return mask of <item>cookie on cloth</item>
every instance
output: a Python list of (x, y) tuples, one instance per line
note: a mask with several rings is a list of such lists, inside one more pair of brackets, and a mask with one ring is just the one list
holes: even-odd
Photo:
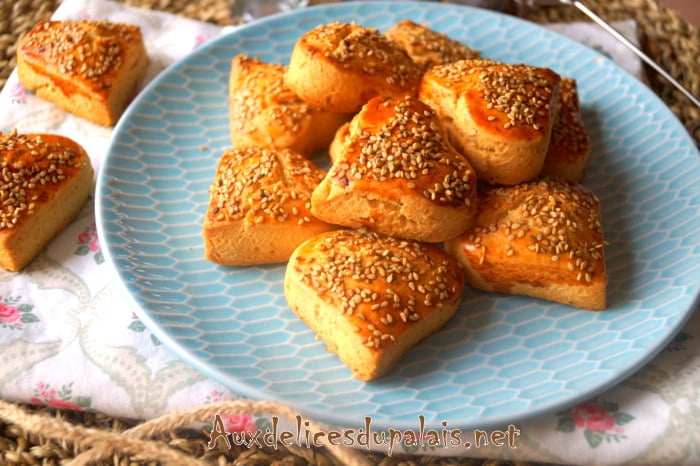
[(0, 208), (0, 266), (11, 271), (17, 271), (28, 265), (79, 213), (88, 199), (92, 190), (93, 170), (90, 159), (82, 146), (68, 137), (52, 134), (19, 134), (15, 130), (10, 134), (0, 134), (0, 197), (2, 201)]
[(47, 21), (38, 22), (20, 41), (17, 48), (18, 79), (27, 89), (35, 91), (36, 95), (71, 113), (98, 124), (106, 126), (114, 125), (129, 103), (145, 74), (149, 61), (140, 28), (134, 25), (104, 21)]

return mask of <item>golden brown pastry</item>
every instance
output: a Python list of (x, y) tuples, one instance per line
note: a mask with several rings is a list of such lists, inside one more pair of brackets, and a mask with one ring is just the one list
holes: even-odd
[(345, 149), (345, 147), (349, 140), (350, 132), (350, 122), (346, 122), (338, 128), (335, 134), (333, 139), (330, 144), (328, 152), (331, 162), (334, 162), (342, 154)]
[(287, 266), (284, 281), (285, 296), (290, 307), (350, 369), (356, 378), (366, 381), (377, 378), (391, 369), (405, 352), (426, 336), (436, 331), (452, 317), (458, 308), (464, 288), (463, 276), (456, 261), (437, 246), (413, 241), (401, 240), (374, 232), (353, 230), (338, 230), (317, 236), (300, 245), (294, 252)]
[(30, 263), (56, 235), (62, 231), (81, 211), (92, 190), (93, 170), (90, 160), (82, 146), (70, 139), (62, 136), (49, 134), (20, 134), (13, 132), (8, 135), (0, 135), (0, 157), (2, 168), (0, 191), (2, 202), (0, 209), (0, 266), (11, 271), (20, 270)]
[(467, 160), (451, 146), (435, 115), (428, 106), (412, 97), (394, 98), (376, 97), (367, 103), (351, 122), (347, 138), (327, 175), (314, 191), (311, 200), (311, 211), (315, 216), (328, 222), (349, 227), (365, 226), (388, 235), (428, 242), (439, 242), (455, 237), (472, 225), (475, 210), (476, 180), (474, 171)]
[(43, 21), (34, 26), (20, 41), (17, 48), (18, 79), (28, 90), (35, 90), (37, 95), (63, 109), (97, 124), (109, 126), (114, 124), (128, 105), (145, 73), (149, 61), (140, 29), (134, 25), (101, 21)]
[(385, 35), (390, 39), (398, 43), (419, 66), (426, 70), (434, 66), (465, 59), (475, 59), (480, 57), (480, 52), (469, 47), (458, 41), (451, 38), (428, 27), (406, 19), (396, 24), (386, 31)]
[(563, 77), (560, 86), (560, 109), (557, 120), (554, 124), (550, 142), (542, 171), (542, 175), (565, 180), (575, 183), (580, 183), (584, 178), (591, 146), (590, 138), (582, 121), (576, 81), (571, 78)]
[(286, 69), (285, 65), (274, 63), (265, 63), (256, 58), (239, 55), (232, 59), (229, 83), (230, 111), (230, 126), (231, 138), (234, 146), (256, 145), (275, 146), (294, 150), (304, 155), (308, 155), (320, 149), (327, 149), (338, 127), (350, 119), (351, 115), (335, 113), (312, 106), (303, 101), (285, 85), (283, 77)]
[(462, 264), (467, 284), (480, 290), (531, 296), (592, 310), (603, 310), (606, 306), (607, 278), (599, 201), (593, 193), (581, 185), (573, 185), (564, 181), (543, 178), (516, 186), (486, 187), (480, 192), (478, 213), (473, 229), (446, 243), (445, 248)]
[(288, 149), (281, 149), (270, 147), (251, 146), (228, 149), (221, 157), (217, 165), (215, 177), (210, 188), (210, 201), (203, 225), (205, 258), (223, 265), (245, 265), (284, 262), (301, 242), (320, 233), (336, 228), (313, 217), (309, 211), (309, 201), (312, 191), (326, 173), (314, 165), (302, 155)]
[(478, 178), (494, 184), (509, 185), (531, 180), (540, 174), (549, 145), (553, 124), (559, 108), (558, 100), (560, 76), (547, 68), (491, 62), (486, 60), (463, 60), (435, 67), (425, 73), (418, 97), (435, 110), (455, 147), (469, 159), (477, 173)]
[(352, 23), (333, 23), (320, 25), (304, 34), (294, 46), (285, 78), (287, 86), (305, 101), (314, 106), (341, 113), (355, 113), (371, 98), (379, 95), (394, 97), (417, 94), (422, 72), (402, 48), (375, 29), (365, 27)]

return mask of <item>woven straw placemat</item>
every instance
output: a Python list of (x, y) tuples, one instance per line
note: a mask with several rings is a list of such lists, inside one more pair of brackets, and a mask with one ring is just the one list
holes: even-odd
[(470, 458), (394, 455), (390, 457), (348, 447), (336, 447), (332, 450), (325, 447), (311, 448), (279, 445), (275, 448), (253, 445), (249, 447), (217, 441), (213, 448), (209, 448), (210, 430), (186, 428), (195, 421), (222, 412), (244, 412), (258, 414), (275, 411), (285, 417), (295, 415), (288, 408), (270, 403), (239, 400), (206, 405), (187, 412), (179, 412), (146, 422), (116, 418), (93, 412), (82, 412), (9, 403), (0, 400), (0, 465), (56, 465), (68, 463), (72, 466), (91, 464), (129, 466), (148, 466), (161, 464), (167, 466), (194, 466), (214, 465), (251, 466), (264, 465), (285, 466), (371, 466), (549, 466), (543, 463)]
[[(209, 464), (262, 465), (333, 465), (339, 462), (337, 453), (324, 450), (280, 446), (276, 449), (235, 447), (228, 450), (220, 441), (219, 448), (208, 450), (209, 432), (182, 428), (183, 423), (163, 420), (147, 437), (148, 442), (134, 438), (117, 450), (113, 439), (125, 431), (145, 427), (141, 421), (115, 418), (93, 412), (76, 412), (50, 408), (0, 402), (0, 464), (35, 464), (56, 465), (85, 453), (101, 438), (106, 450), (102, 452), (102, 464), (128, 465), (157, 464), (158, 452), (176, 451), (179, 455), (191, 458), (188, 464), (201, 460)], [(700, 77), (697, 60), (700, 55), (700, 34), (698, 29), (684, 21), (678, 14), (659, 5), (658, 0), (585, 0), (588, 6), (606, 20), (635, 19), (638, 25), (639, 39), (643, 50), (695, 95), (700, 95)], [(0, 0), (0, 89), (15, 66), (16, 41), (38, 21), (50, 17), (59, 5), (61, 0)], [(230, 0), (123, 0), (130, 5), (160, 10), (222, 25), (235, 23), (239, 20), (232, 16), (228, 7)], [(700, 110), (693, 105), (676, 89), (649, 69), (648, 80), (652, 89), (668, 106), (698, 141), (699, 137)], [(459, 459), (428, 457), (386, 457), (364, 453), (362, 459), (369, 464), (394, 465), (482, 465), (486, 466), (529, 465), (534, 463), (476, 459)], [(527, 11), (527, 17), (536, 22), (587, 21), (585, 17), (573, 7), (558, 5)], [(148, 460), (124, 453), (130, 451), (152, 452)]]

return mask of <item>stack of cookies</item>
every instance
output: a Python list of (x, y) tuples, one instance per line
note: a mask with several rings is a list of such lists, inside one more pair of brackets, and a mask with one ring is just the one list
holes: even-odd
[[(606, 275), (599, 204), (595, 196), (582, 185), (591, 144), (581, 120), (575, 81), (546, 68), (485, 60), (478, 51), (408, 19), (383, 32), (356, 24), (334, 23), (320, 25), (300, 36), (286, 65), (265, 63), (242, 55), (232, 58), (230, 90), (232, 148), (219, 159), (203, 229), (206, 256), (216, 263), (233, 266), (286, 262), (285, 293), (289, 306), (361, 380), (373, 380), (390, 370), (408, 349), (446, 323), (458, 311), (465, 286), (507, 294), (522, 294), (594, 310), (605, 308)], [(330, 154), (329, 168), (325, 171), (309, 161), (312, 154), (320, 151)]]

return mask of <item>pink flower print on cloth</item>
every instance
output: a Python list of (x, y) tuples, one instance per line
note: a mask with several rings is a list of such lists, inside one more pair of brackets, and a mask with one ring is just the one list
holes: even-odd
[(197, 34), (195, 38), (195, 45), (198, 46), (199, 46), (209, 41), (210, 39), (211, 38), (207, 35), (203, 34)]
[(230, 414), (222, 413), (220, 416), (224, 423), (225, 427), (228, 432), (236, 432), (250, 434), (254, 434), (257, 428), (253, 416), (248, 414)]
[(573, 408), (571, 415), (577, 427), (593, 430), (606, 431), (611, 430), (615, 424), (615, 419), (611, 412), (601, 406), (601, 405), (593, 403), (582, 403)]
[[(256, 420), (254, 416), (246, 413), (230, 413), (222, 412), (217, 415), (224, 424), (225, 431), (230, 433), (253, 434), (257, 431), (263, 431), (271, 426), (270, 422), (261, 418)], [(218, 390), (213, 390), (210, 394), (206, 396), (205, 403), (214, 403), (231, 400), (228, 395)]]
[(84, 396), (73, 397), (72, 391), (73, 387), (73, 382), (63, 386), (58, 391), (49, 384), (43, 382), (39, 382), (34, 389), (34, 395), (29, 400), (35, 404), (54, 407), (64, 409), (81, 410), (90, 409), (91, 405), (91, 398)]
[(39, 322), (39, 319), (33, 311), (35, 306), (21, 302), (21, 297), (0, 297), (0, 328), (17, 329), (22, 329), (24, 324), (29, 324)]
[(20, 311), (16, 307), (9, 305), (5, 303), (0, 303), (0, 321), (4, 324), (13, 324), (19, 320), (21, 315)]
[(613, 441), (618, 442), (623, 439), (627, 439), (622, 426), (635, 419), (632, 415), (619, 411), (617, 403), (608, 402), (583, 402), (566, 411), (559, 413), (557, 431), (569, 433), (583, 432), (584, 437), (591, 448), (596, 448), (604, 441)]
[(15, 82), (10, 89), (10, 99), (12, 103), (21, 104), (26, 103), (27, 97), (28, 95), (32, 95), (36, 92), (27, 90), (24, 85), (19, 82)]
[(74, 253), (75, 255), (86, 256), (92, 254), (96, 264), (102, 264), (104, 261), (104, 256), (98, 241), (98, 237), (96, 229), (96, 224), (92, 223), (78, 235), (78, 245)]

